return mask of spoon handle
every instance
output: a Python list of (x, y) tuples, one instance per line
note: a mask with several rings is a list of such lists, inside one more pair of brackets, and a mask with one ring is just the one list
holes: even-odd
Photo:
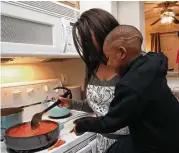
[[(61, 102), (62, 101), (58, 99), (56, 102), (43, 111), (42, 112), (43, 115), (45, 113), (54, 107), (60, 104)], [(66, 92), (63, 96), (65, 98), (69, 96), (67, 95), (71, 95), (71, 91), (70, 90)]]
[(54, 107), (60, 104), (61, 102), (62, 101), (58, 100), (46, 109), (43, 111), (42, 112), (43, 115), (45, 113)]

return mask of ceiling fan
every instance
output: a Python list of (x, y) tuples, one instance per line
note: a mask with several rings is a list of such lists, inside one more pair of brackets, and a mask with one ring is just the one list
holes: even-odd
[(176, 3), (179, 1), (168, 1), (164, 2), (157, 4), (157, 6), (153, 8), (162, 8), (161, 14), (159, 19), (158, 19), (150, 25), (152, 26), (159, 22), (160, 21), (163, 23), (170, 23), (172, 22), (176, 24), (179, 24), (179, 19), (176, 18), (176, 16), (179, 16), (179, 13), (174, 13), (173, 9), (170, 9), (170, 7), (174, 7), (175, 6), (179, 7), (179, 4)]

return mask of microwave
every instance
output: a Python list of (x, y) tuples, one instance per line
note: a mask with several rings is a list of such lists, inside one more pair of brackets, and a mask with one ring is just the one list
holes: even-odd
[(1, 52), (3, 57), (10, 56), (37, 56), (60, 57), (72, 57), (74, 56), (79, 57), (77, 52), (74, 46), (72, 35), (72, 28), (74, 23), (79, 15), (79, 10), (71, 8), (59, 3), (50, 1), (19, 1), (13, 2), (9, 1), (0, 2), (2, 7), (1, 14)]
[(62, 24), (63, 24), (65, 29), (64, 34), (64, 39), (65, 43), (63, 52), (67, 54), (75, 54), (77, 53), (76, 48), (75, 48), (72, 34), (72, 30), (74, 23), (74, 21), (66, 20), (67, 19), (62, 19)]

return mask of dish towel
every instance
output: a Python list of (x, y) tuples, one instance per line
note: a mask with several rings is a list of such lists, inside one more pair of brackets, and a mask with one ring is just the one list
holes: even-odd
[(89, 142), (89, 146), (90, 145), (92, 149), (92, 153), (97, 153), (97, 149), (96, 146), (97, 148), (96, 143), (96, 139), (92, 140), (94, 141)]

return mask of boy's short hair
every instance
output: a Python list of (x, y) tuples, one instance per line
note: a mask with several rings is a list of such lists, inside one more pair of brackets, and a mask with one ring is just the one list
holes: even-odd
[(119, 26), (118, 26), (110, 32), (107, 36), (105, 40), (104, 45), (110, 46), (114, 44), (118, 44), (116, 45), (122, 44), (128, 46), (134, 47), (138, 47), (139, 49), (139, 45), (141, 47), (143, 40), (142, 34), (141, 33), (138, 29), (133, 26), (129, 25), (121, 25)]

